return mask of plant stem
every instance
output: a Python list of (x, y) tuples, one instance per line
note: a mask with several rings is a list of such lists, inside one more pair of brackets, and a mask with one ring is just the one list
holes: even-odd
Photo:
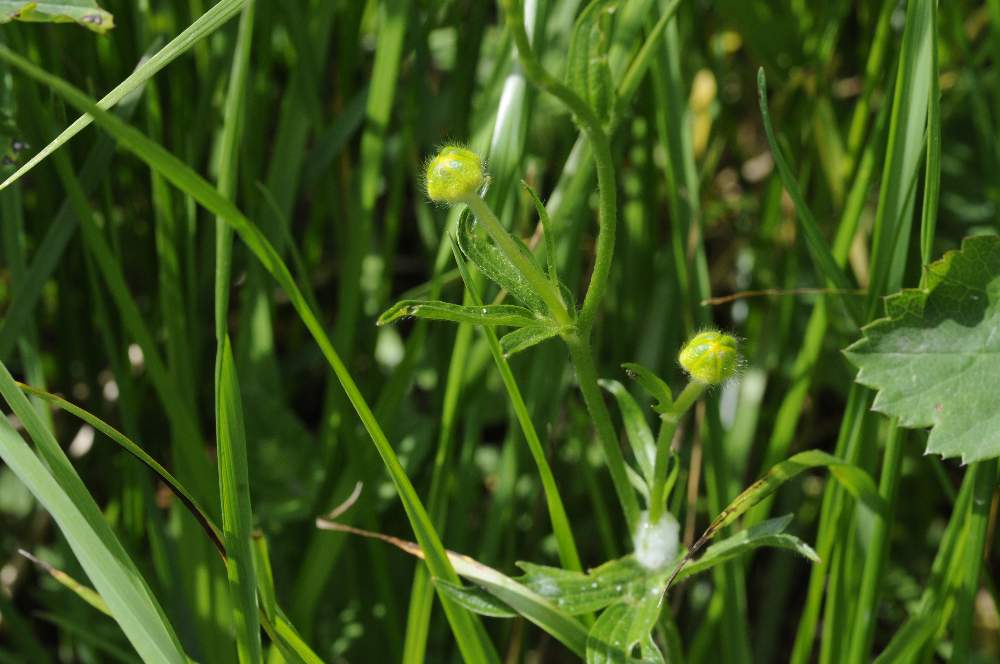
[(662, 424), (659, 435), (654, 468), (653, 485), (650, 492), (649, 515), (649, 521), (654, 524), (658, 522), (663, 513), (665, 498), (664, 493), (666, 478), (666, 467), (669, 456), (670, 446), (680, 420), (683, 416), (706, 389), (706, 384), (691, 380), (674, 402), (669, 412), (661, 416)]
[(618, 438), (597, 382), (597, 374), (588, 338), (577, 333), (564, 337), (576, 370), (578, 382), (591, 418), (594, 422), (617, 496), (625, 515), (630, 534), (634, 534), (640, 511), (638, 500), (628, 479), (624, 458), (618, 443)]
[(573, 321), (563, 302), (558, 290), (535, 263), (527, 256), (501, 224), (487, 203), (477, 195), (473, 194), (466, 197), (463, 201), (471, 210), (493, 240), (541, 298), (555, 321), (562, 327), (572, 326)]
[(519, 59), (526, 75), (534, 84), (557, 98), (572, 112), (590, 140), (597, 171), (599, 203), (599, 226), (594, 267), (578, 319), (578, 327), (585, 334), (589, 333), (595, 314), (606, 290), (615, 245), (617, 204), (614, 163), (610, 149), (610, 140), (599, 118), (585, 101), (571, 89), (545, 70), (535, 55), (524, 27), (523, 8), (519, 0), (500, 0), (506, 16), (506, 25), (516, 45)]

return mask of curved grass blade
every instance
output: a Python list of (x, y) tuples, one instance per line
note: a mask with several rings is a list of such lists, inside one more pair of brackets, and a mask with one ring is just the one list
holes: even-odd
[[(217, 4), (203, 14), (186, 29), (140, 66), (129, 76), (98, 102), (98, 107), (105, 110), (114, 106), (130, 93), (138, 88), (172, 61), (187, 51), (195, 44), (217, 29), (243, 8), (247, 0), (221, 0)], [(94, 119), (92, 115), (82, 115), (39, 152), (0, 184), (1, 191), (19, 179), (91, 123)]]
[(186, 664), (187, 660), (175, 633), (142, 577), (104, 518), (96, 504), (63, 452), (26, 398), (19, 390), (4, 365), (0, 364), (0, 392), (31, 435), (46, 463), (41, 461), (4, 417), (0, 417), (0, 457), (11, 469), (53, 517), (83, 568), (135, 649), (147, 661)]
[[(80, 110), (92, 115), (95, 122), (118, 139), (119, 143), (133, 152), (150, 166), (212, 213), (232, 227), (287, 294), (290, 302), (313, 337), (341, 384), (387, 468), (418, 541), (427, 553), (426, 561), (433, 575), (454, 582), (457, 578), (427, 512), (381, 427), (326, 333), (325, 329), (311, 309), (284, 261), (258, 228), (208, 182), (161, 146), (99, 107), (87, 96), (63, 80), (46, 72), (5, 47), (0, 47), (0, 58), (47, 86)], [(443, 596), (442, 603), (463, 655), (471, 661), (497, 662), (498, 658), (490, 643), (485, 640), (474, 616), (461, 610)]]

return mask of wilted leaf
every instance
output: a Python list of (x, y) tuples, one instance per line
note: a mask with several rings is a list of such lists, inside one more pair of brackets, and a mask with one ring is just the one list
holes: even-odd
[(898, 418), (902, 427), (932, 427), (926, 451), (948, 457), (961, 456), (964, 463), (1000, 456), (1000, 389), (996, 386), (1000, 370), (1000, 236), (979, 236), (965, 239), (960, 251), (949, 252), (940, 260), (928, 266), (925, 288), (905, 290), (885, 299), (886, 316), (863, 328), (864, 337), (846, 350), (846, 355), (859, 369), (856, 381), (878, 390), (872, 409)]
[(16, 20), (27, 22), (67, 23), (72, 22), (99, 33), (104, 33), (114, 27), (113, 15), (100, 8), (94, 0), (63, 0), (59, 2), (26, 2), (22, 0), (0, 0), (0, 24)]

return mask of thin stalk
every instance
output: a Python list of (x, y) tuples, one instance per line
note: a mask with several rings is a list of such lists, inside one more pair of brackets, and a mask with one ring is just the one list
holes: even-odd
[(573, 114), (589, 138), (597, 171), (599, 204), (599, 226), (594, 267), (579, 316), (578, 326), (584, 336), (590, 331), (596, 312), (605, 293), (614, 251), (617, 217), (617, 197), (614, 164), (610, 149), (610, 141), (600, 120), (587, 103), (568, 87), (543, 68), (532, 48), (524, 27), (523, 8), (519, 0), (500, 0), (506, 16), (506, 25), (513, 38), (518, 51), (518, 56), (527, 77), (537, 86), (559, 99)]
[(651, 489), (649, 509), (649, 521), (654, 524), (658, 522), (663, 512), (665, 499), (664, 492), (667, 478), (666, 468), (670, 453), (670, 446), (678, 425), (681, 418), (702, 394), (706, 388), (706, 384), (691, 380), (674, 402), (669, 412), (661, 416), (662, 424), (659, 435), (654, 468), (654, 483)]
[(584, 400), (597, 431), (616, 493), (625, 515), (630, 533), (633, 533), (638, 521), (640, 510), (638, 500), (628, 478), (624, 458), (620, 449), (617, 436), (597, 382), (597, 373), (588, 338), (579, 334), (564, 337), (577, 373), (579, 386), (583, 394)]

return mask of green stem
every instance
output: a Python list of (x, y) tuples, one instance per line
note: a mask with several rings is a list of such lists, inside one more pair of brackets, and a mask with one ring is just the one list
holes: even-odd
[(674, 402), (670, 410), (665, 414), (661, 416), (662, 424), (658, 440), (654, 469), (653, 484), (650, 495), (649, 514), (650, 523), (657, 523), (662, 515), (664, 509), (665, 499), (664, 492), (667, 474), (666, 469), (670, 454), (670, 446), (680, 420), (683, 416), (703, 393), (708, 385), (695, 381), (690, 381)]
[(967, 572), (957, 593), (955, 618), (953, 624), (953, 652), (951, 661), (958, 662), (971, 661), (971, 637), (976, 598), (979, 591), (988, 530), (991, 499), (997, 479), (997, 464), (993, 461), (974, 463), (967, 472), (975, 474), (973, 494), (967, 521), (968, 545), (966, 557)]
[(610, 149), (610, 140), (599, 118), (585, 101), (568, 87), (545, 70), (535, 55), (524, 27), (523, 8), (519, 0), (500, 0), (506, 16), (506, 25), (517, 47), (519, 60), (527, 77), (537, 86), (556, 97), (572, 112), (590, 140), (597, 171), (599, 202), (599, 226), (594, 267), (579, 316), (578, 326), (584, 335), (588, 333), (593, 323), (594, 316), (606, 290), (614, 251), (616, 230), (616, 188), (614, 164)]
[(468, 206), (496, 244), (524, 277), (532, 288), (543, 300), (554, 320), (562, 327), (571, 327), (573, 321), (563, 302), (558, 290), (535, 263), (527, 256), (501, 224), (487, 203), (476, 194), (470, 194), (462, 201)]
[(640, 510), (638, 500), (628, 479), (624, 458), (620, 449), (617, 436), (597, 381), (597, 374), (588, 338), (578, 333), (564, 337), (577, 373), (578, 382), (591, 418), (594, 422), (618, 499), (624, 512), (630, 533), (633, 534), (638, 521)]

